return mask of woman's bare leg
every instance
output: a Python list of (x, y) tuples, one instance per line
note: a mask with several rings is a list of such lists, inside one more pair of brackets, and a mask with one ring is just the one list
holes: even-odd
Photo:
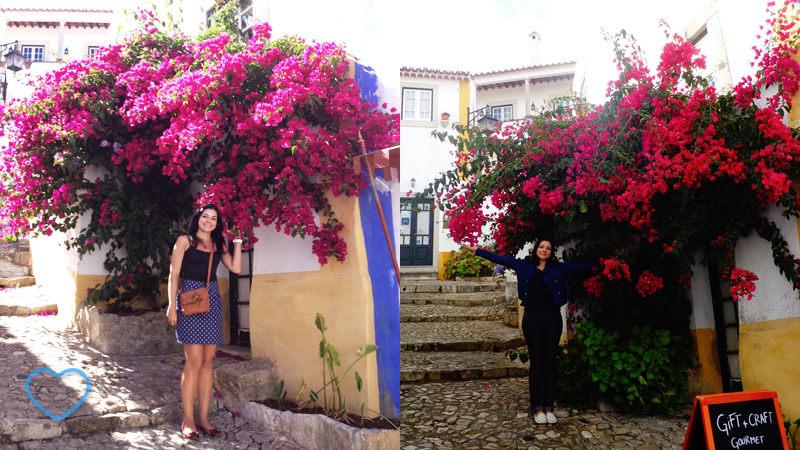
[[(198, 391), (199, 380), (202, 366), (203, 354), (203, 345), (195, 344), (184, 344), (186, 362), (181, 379), (181, 395), (183, 411), (184, 432), (195, 432), (196, 428), (194, 420), (194, 405), (195, 397)], [(202, 410), (202, 394), (200, 400), (200, 407)]]
[(202, 345), (202, 362), (198, 382), (199, 410), (198, 418), (199, 424), (206, 428), (212, 428), (208, 418), (208, 415), (213, 384), (213, 361), (216, 351), (216, 345)]

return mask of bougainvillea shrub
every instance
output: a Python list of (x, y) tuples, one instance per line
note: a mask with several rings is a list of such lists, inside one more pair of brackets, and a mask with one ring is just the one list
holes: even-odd
[[(111, 275), (101, 287), (90, 292), (91, 300), (153, 298), (169, 273), (169, 254), (176, 237), (175, 225), (184, 225), (194, 206), (210, 202), (219, 205), (230, 231), (245, 234), (248, 247), (255, 243), (254, 226), (274, 226), (278, 231), (313, 240), (313, 251), (323, 265), (331, 258), (345, 260), (348, 248), (339, 233), (345, 225), (337, 220), (326, 195), (357, 196), (366, 185), (364, 176), (353, 172), (352, 155), (358, 152), (357, 135), (360, 129), (369, 148), (384, 148), (399, 141), (399, 117), (361, 99), (358, 86), (347, 77), (348, 65), (344, 49), (332, 43), (307, 43), (297, 37), (269, 41), (271, 27), (267, 24), (257, 25), (246, 43), (223, 33), (198, 42), (160, 27), (153, 13), (141, 10), (136, 16), (141, 26), (120, 44), (103, 48), (95, 59), (74, 61), (32, 82), (36, 90), (30, 98), (13, 100), (2, 111), (2, 134), (10, 140), (0, 154), (2, 177), (0, 217), (4, 239), (74, 229), (81, 214), (91, 214), (91, 219), (68, 244), (83, 255), (110, 243), (105, 266)], [(194, 181), (202, 184), (202, 194), (188, 195)]]
[[(600, 261), (602, 265), (586, 278), (571, 282), (570, 297), (595, 325), (624, 340), (630, 339), (633, 324), (671, 333), (670, 344), (684, 348), (672, 362), (689, 353), (688, 327), (691, 308), (684, 291), (691, 283), (696, 254), (717, 267), (735, 299), (751, 299), (758, 275), (736, 266), (735, 243), (740, 237), (755, 233), (770, 242), (775, 264), (796, 289), (800, 291), (800, 260), (790, 252), (776, 225), (764, 217), (769, 209), (778, 208), (785, 217), (800, 217), (800, 204), (791, 180), (800, 180), (800, 134), (782, 121), (799, 87), (800, 67), (791, 57), (797, 53), (798, 33), (787, 9), (775, 11), (772, 3), (767, 11), (773, 11), (759, 35), (753, 74), (738, 82), (732, 92), (720, 92), (698, 73), (705, 67), (705, 59), (693, 45), (675, 34), (664, 47), (655, 72), (650, 72), (634, 39), (624, 32), (608, 37), (614, 46), (619, 77), (608, 84), (608, 101), (598, 107), (573, 98), (572, 107), (545, 111), (513, 125), (486, 131), (457, 127), (458, 134), (439, 133), (438, 137), (457, 145), (459, 157), (453, 168), (420, 195), (438, 197), (439, 206), (451, 220), (450, 232), (456, 241), (475, 244), (482, 238), (495, 242), (499, 253), (512, 255), (539, 236), (551, 236), (557, 245), (570, 244), (563, 259), (576, 262)], [(491, 228), (490, 237), (481, 234), (484, 226)]]

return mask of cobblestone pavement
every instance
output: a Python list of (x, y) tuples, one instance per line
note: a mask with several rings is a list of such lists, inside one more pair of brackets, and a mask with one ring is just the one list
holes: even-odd
[(524, 345), (524, 340), (517, 329), (506, 326), (500, 319), (499, 321), (483, 321), (431, 323), (402, 323), (400, 332), (401, 350), (428, 351), (502, 351)]
[(453, 322), (477, 320), (498, 320), (504, 317), (505, 309), (505, 305), (502, 304), (484, 307), (468, 308), (444, 305), (418, 305), (404, 304), (400, 306), (401, 322)]
[(426, 305), (434, 304), (437, 305), (446, 305), (458, 307), (489, 306), (500, 304), (505, 302), (505, 293), (498, 291), (492, 291), (488, 292), (444, 293), (401, 293), (401, 304)]
[(401, 382), (459, 380), (484, 379), (527, 376), (528, 372), (528, 364), (522, 364), (518, 359), (512, 362), (503, 353), (487, 352), (401, 352)]
[(50, 292), (41, 285), (36, 285), (17, 288), (0, 288), (0, 316), (6, 316), (15, 315), (26, 316), (32, 313), (37, 313), (43, 311), (50, 311), (57, 312), (57, 306)]
[[(57, 316), (0, 317), (0, 439), (0, 443), (21, 443), (19, 448), (36, 448), (34, 443), (27, 444), (23, 441), (58, 438), (66, 442), (91, 430), (117, 430), (112, 433), (99, 433), (95, 439), (106, 439), (101, 436), (106, 434), (112, 445), (123, 435), (134, 439), (154, 439), (154, 443), (159, 442), (158, 433), (175, 434), (179, 425), (170, 423), (181, 418), (180, 388), (183, 354), (151, 356), (130, 356), (104, 355), (84, 342), (83, 335), (67, 327), (64, 321)], [(90, 396), (64, 420), (56, 423), (36, 407), (28, 397), (25, 387), (28, 376), (37, 368), (47, 368), (57, 373), (70, 368), (81, 369), (89, 378), (91, 383)], [(46, 373), (39, 373), (30, 380), (30, 392), (47, 410), (56, 415), (62, 414), (78, 402), (85, 391), (85, 382), (80, 375), (72, 373), (56, 378)], [(216, 357), (213, 366), (238, 363), (236, 359)], [(212, 397), (211, 411), (222, 410), (222, 398)], [(236, 439), (240, 448), (247, 448), (249, 441)], [(162, 433), (160, 425), (170, 424)], [(65, 445), (45, 448), (69, 448)]]
[(174, 421), (156, 426), (110, 431), (93, 432), (78, 436), (64, 436), (49, 440), (28, 441), (17, 444), (0, 444), (0, 450), (27, 450), (31, 449), (51, 450), (74, 449), (237, 449), (260, 450), (303, 450), (283, 437), (270, 436), (240, 417), (235, 418), (229, 411), (218, 411), (209, 415), (209, 420), (223, 432), (216, 438), (208, 438), (200, 432), (200, 438), (196, 440), (184, 439), (180, 432), (180, 421)]
[(402, 293), (435, 293), (439, 292), (450, 293), (465, 293), (499, 291), (504, 291), (505, 287), (503, 279), (491, 282), (444, 281), (440, 280), (401, 280), (400, 287)]
[(678, 449), (682, 447), (691, 409), (689, 404), (673, 417), (590, 411), (571, 414), (566, 410), (557, 408), (558, 423), (551, 425), (537, 425), (530, 416), (528, 401), (528, 378), (505, 378), (507, 379), (401, 385), (401, 409), (403, 413), (403, 422), (401, 426), (401, 449), (408, 450), (436, 447), (459, 449), (516, 449), (539, 450), (621, 449), (632, 448), (643, 450)]

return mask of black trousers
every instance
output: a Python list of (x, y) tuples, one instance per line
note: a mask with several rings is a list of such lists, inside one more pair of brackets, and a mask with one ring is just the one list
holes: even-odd
[(556, 357), (563, 328), (563, 320), (560, 311), (531, 311), (524, 314), (522, 322), (522, 330), (527, 345), (530, 358), (529, 385), (531, 409), (534, 413), (540, 411), (554, 411), (554, 405), (556, 373), (555, 367)]

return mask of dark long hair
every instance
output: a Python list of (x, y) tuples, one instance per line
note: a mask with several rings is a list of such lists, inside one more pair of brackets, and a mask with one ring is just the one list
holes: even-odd
[(552, 239), (548, 237), (541, 237), (534, 242), (534, 245), (529, 254), (526, 258), (529, 264), (539, 264), (539, 259), (536, 253), (539, 246), (541, 242), (546, 241), (551, 244), (551, 254), (545, 264), (548, 267), (552, 267), (560, 264), (556, 257), (556, 247)]
[(223, 254), (224, 244), (224, 239), (222, 233), (225, 228), (222, 215), (218, 207), (213, 204), (207, 204), (195, 210), (190, 223), (189, 229), (186, 234), (190, 237), (190, 242), (195, 248), (200, 241), (196, 234), (199, 229), (199, 220), (205, 210), (212, 209), (217, 213), (217, 223), (215, 228), (211, 233), (211, 239), (215, 244), (217, 253)]

